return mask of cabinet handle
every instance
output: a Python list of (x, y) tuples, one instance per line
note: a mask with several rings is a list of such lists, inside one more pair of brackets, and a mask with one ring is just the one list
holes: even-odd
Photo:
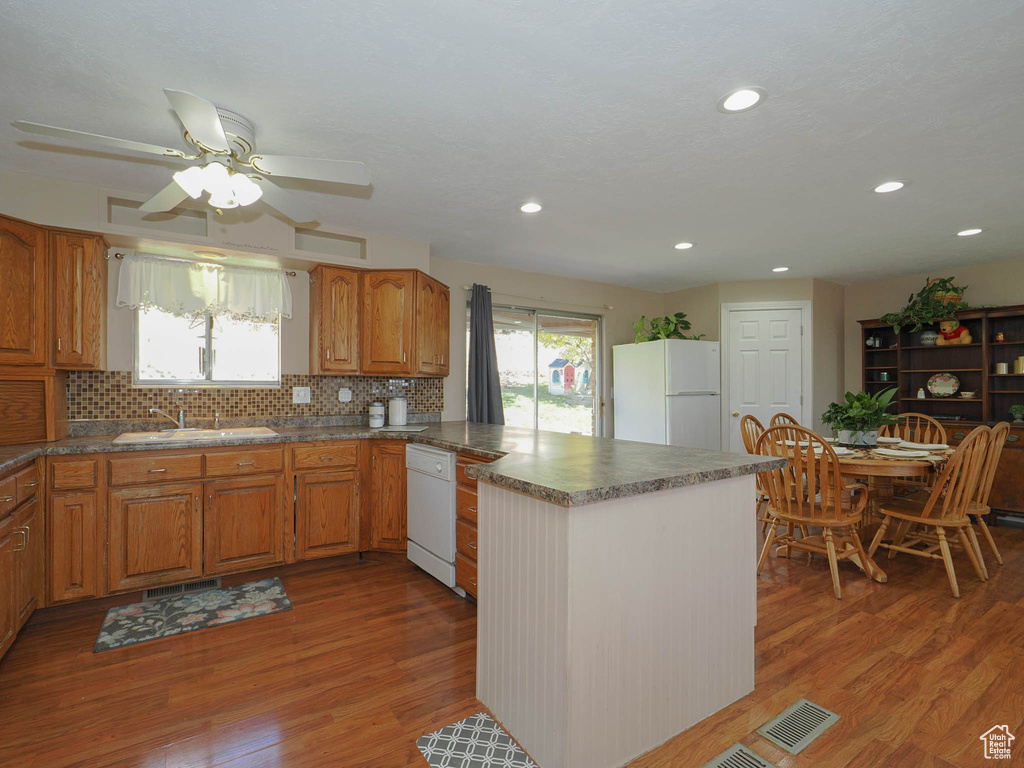
[(467, 580), (470, 581), (468, 582), (474, 586), (474, 587), (478, 586), (476, 580), (475, 580), (471, 578)]
[(193, 500), (194, 504), (193, 509), (193, 511), (198, 511), (199, 507), (199, 499), (198, 495), (196, 495)]
[(332, 350), (328, 349), (326, 355), (327, 360), (330, 361), (331, 359), (331, 351)]
[(238, 461), (237, 466), (250, 466), (255, 464), (255, 461), (248, 461), (246, 462), (239, 462)]
[(467, 544), (471, 549), (476, 550), (477, 548), (476, 544), (475, 544), (471, 542), (467, 542)]
[(208, 501), (212, 508), (213, 500), (213, 496), (211, 492), (208, 497)]
[(407, 362), (407, 353), (403, 352), (403, 363)]
[(319, 456), (320, 460), (326, 461), (330, 461), (334, 460), (334, 456)]
[(961, 439), (965, 438), (966, 434), (967, 433), (961, 432), (956, 432), (952, 435), (954, 439)]
[(474, 507), (468, 507), (468, 511), (470, 511), (476, 513), (477, 511), (478, 510)]
[(24, 483), (25, 487), (34, 487), (38, 486), (38, 481), (30, 481), (32, 482)]
[(445, 358), (443, 354), (441, 354), (440, 357), (440, 361), (443, 366), (445, 359)]
[(27, 547), (28, 540), (28, 536), (27, 532), (25, 528), (18, 528), (13, 531), (14, 534), (22, 534), (22, 542), (20, 546), (16, 545), (13, 548), (12, 552), (19, 552), (25, 550)]
[(3, 496), (5, 497), (0, 497), (0, 503), (6, 503), (12, 501), (14, 501), (15, 497), (13, 496)]
[(147, 470), (151, 473), (160, 473), (165, 472), (168, 470), (165, 468), (155, 468)]
[(1020, 439), (1020, 435), (1013, 434), (1008, 436), (1006, 438), (1008, 442), (1016, 442)]
[(57, 343), (57, 350), (58, 352), (62, 351), (62, 341), (58, 336)]

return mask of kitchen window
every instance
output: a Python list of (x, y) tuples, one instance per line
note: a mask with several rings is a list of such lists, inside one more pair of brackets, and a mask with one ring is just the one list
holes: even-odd
[(280, 322), (255, 322), (206, 313), (199, 317), (183, 317), (152, 307), (136, 311), (135, 381), (143, 385), (195, 385), (280, 386)]

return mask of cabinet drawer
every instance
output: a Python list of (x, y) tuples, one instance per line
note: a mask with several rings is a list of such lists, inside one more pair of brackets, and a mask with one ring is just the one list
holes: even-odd
[(477, 573), (477, 566), (475, 562), (461, 555), (456, 555), (456, 581), (458, 585), (463, 587), (467, 593), (477, 599), (478, 594)]
[[(17, 504), (38, 493), (39, 479), (38, 465), (34, 462), (32, 465), (22, 470), (15, 475)], [(0, 497), (7, 494), (0, 493)]]
[(358, 454), (358, 443), (354, 441), (346, 442), (325, 442), (294, 446), (292, 450), (292, 461), (293, 469), (298, 470), (325, 468), (352, 468), (356, 466)]
[(281, 448), (268, 450), (235, 451), (220, 453), (205, 453), (206, 467), (206, 476), (210, 477), (279, 472), (283, 471), (283, 452)]
[(477, 561), (477, 527), (462, 520), (458, 520), (456, 526), (456, 541), (458, 554), (475, 562)]
[(16, 479), (12, 476), (0, 482), (0, 517), (3, 517), (17, 506)]
[(456, 493), (456, 505), (457, 517), (473, 524), (476, 525), (478, 520), (477, 507), (477, 494), (457, 486)]
[(167, 456), (159, 452), (128, 458), (110, 459), (110, 485), (117, 486), (200, 478), (202, 474), (202, 454), (194, 454)]
[(96, 459), (87, 459), (51, 463), (50, 486), (52, 490), (63, 490), (93, 488), (97, 486), (98, 476), (98, 463)]

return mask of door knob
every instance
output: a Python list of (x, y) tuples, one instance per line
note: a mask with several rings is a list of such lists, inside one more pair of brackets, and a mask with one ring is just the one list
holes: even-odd
[(740, 413), (737, 411), (735, 411), (731, 413), (733, 417), (739, 417)]

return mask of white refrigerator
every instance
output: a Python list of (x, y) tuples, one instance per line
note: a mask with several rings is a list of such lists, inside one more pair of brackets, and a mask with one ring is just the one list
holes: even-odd
[(715, 342), (668, 339), (613, 347), (614, 436), (621, 439), (715, 450), (721, 450), (720, 344)]

